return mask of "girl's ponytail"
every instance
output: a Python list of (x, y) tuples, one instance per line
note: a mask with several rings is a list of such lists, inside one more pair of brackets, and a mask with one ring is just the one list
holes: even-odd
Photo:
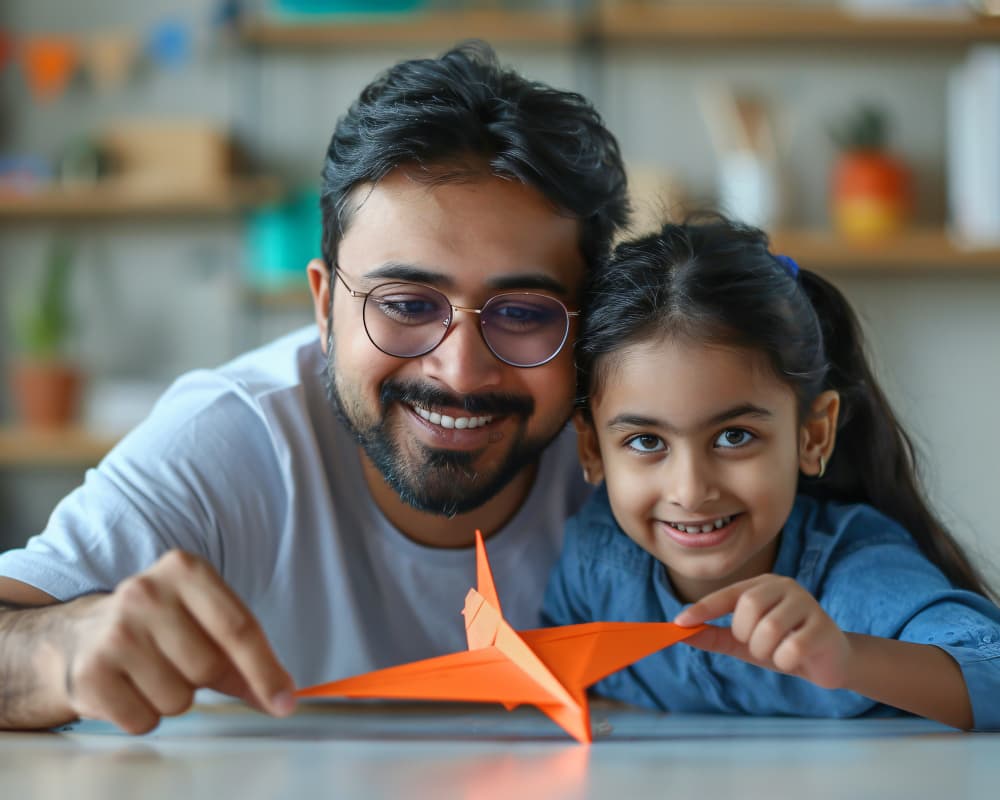
[(800, 490), (815, 497), (851, 502), (866, 502), (898, 522), (911, 533), (924, 551), (957, 586), (988, 595), (985, 582), (961, 547), (929, 508), (921, 491), (912, 442), (899, 423), (871, 370), (859, 321), (841, 292), (820, 276), (802, 268), (799, 274), (800, 285), (811, 301), (820, 325), (829, 368), (826, 380), (827, 387), (839, 391), (841, 404), (835, 451), (822, 480), (802, 480)]

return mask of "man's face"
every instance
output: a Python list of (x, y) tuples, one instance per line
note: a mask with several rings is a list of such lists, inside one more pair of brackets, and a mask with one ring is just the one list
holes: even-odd
[[(574, 386), (572, 350), (575, 322), (563, 350), (549, 363), (529, 369), (510, 366), (497, 359), (483, 342), (477, 314), (457, 312), (442, 342), (431, 352), (416, 358), (398, 358), (379, 351), (364, 332), (362, 299), (351, 296), (341, 282), (329, 279), (333, 297), (332, 330), (326, 345), (332, 402), (386, 482), (407, 503), (422, 511), (450, 515), (478, 508), (533, 462), (565, 423), (571, 411)], [(478, 308), (500, 291), (535, 291), (556, 297), (575, 310), (585, 267), (579, 248), (579, 222), (557, 213), (537, 191), (519, 183), (489, 176), (470, 182), (427, 186), (398, 169), (373, 187), (360, 186), (354, 199), (357, 205), (339, 248), (338, 263), (344, 280), (354, 291), (367, 292), (388, 281), (406, 280), (439, 289), (455, 306)]]

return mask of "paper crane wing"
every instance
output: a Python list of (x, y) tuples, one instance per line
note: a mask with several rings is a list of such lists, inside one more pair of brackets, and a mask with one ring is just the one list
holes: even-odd
[(296, 692), (297, 697), (345, 697), (444, 700), (479, 702), (498, 702), (510, 705), (552, 703), (552, 696), (518, 665), (493, 647), (470, 650), (392, 667), (307, 688)]
[(516, 632), (503, 617), (481, 533), (476, 531), (478, 589), (469, 589), (464, 610), (469, 650), (402, 665), (303, 689), (295, 693), (299, 697), (353, 697), (498, 702), (509, 708), (522, 704), (535, 705), (580, 742), (590, 742), (591, 736), (585, 688), (626, 665), (692, 635), (704, 627), (682, 628), (670, 623), (593, 622), (556, 628)]
[(524, 630), (517, 632), (562, 684), (588, 687), (605, 677), (642, 658), (685, 639), (701, 630), (704, 626), (682, 627), (669, 623), (594, 622), (544, 629)]

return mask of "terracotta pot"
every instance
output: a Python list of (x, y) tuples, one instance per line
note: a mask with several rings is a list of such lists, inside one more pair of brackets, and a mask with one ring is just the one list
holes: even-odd
[(900, 161), (889, 154), (879, 151), (856, 151), (842, 154), (834, 166), (831, 185), (832, 210), (835, 228), (846, 237), (856, 239), (878, 239), (898, 233), (907, 223), (912, 202), (910, 176), (907, 167)]
[(20, 421), (28, 427), (55, 428), (67, 426), (75, 422), (79, 414), (83, 383), (83, 376), (79, 368), (66, 362), (18, 360), (14, 362), (10, 371), (10, 382), (15, 410)]

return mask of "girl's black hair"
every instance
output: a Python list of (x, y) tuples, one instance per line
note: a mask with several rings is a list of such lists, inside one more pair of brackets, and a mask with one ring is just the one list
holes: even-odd
[(626, 223), (629, 211), (625, 171), (617, 142), (593, 107), (581, 95), (534, 82), (500, 65), (493, 50), (483, 41), (469, 41), (436, 58), (399, 62), (366, 87), (337, 125), (328, 147), (322, 174), (321, 206), (323, 223), (322, 253), (328, 265), (335, 263), (338, 245), (350, 222), (350, 193), (357, 186), (378, 181), (397, 167), (408, 166), (430, 183), (464, 180), (483, 173), (509, 177), (539, 190), (554, 206), (581, 220), (580, 250), (589, 269), (606, 258), (615, 232)]
[(816, 274), (801, 268), (796, 275), (770, 252), (764, 232), (717, 215), (703, 215), (683, 224), (666, 224), (659, 233), (618, 245), (609, 263), (591, 275), (585, 296), (583, 329), (576, 346), (581, 405), (586, 413), (586, 396), (600, 389), (614, 365), (604, 356), (645, 340), (671, 338), (742, 348), (765, 354), (774, 373), (794, 390), (802, 419), (822, 390), (837, 390), (841, 403), (835, 451), (822, 479), (800, 477), (798, 491), (822, 499), (868, 504), (902, 524), (955, 585), (989, 595), (985, 581), (950, 533), (929, 508), (919, 484), (913, 443), (900, 425), (870, 367), (858, 318), (840, 291)]

